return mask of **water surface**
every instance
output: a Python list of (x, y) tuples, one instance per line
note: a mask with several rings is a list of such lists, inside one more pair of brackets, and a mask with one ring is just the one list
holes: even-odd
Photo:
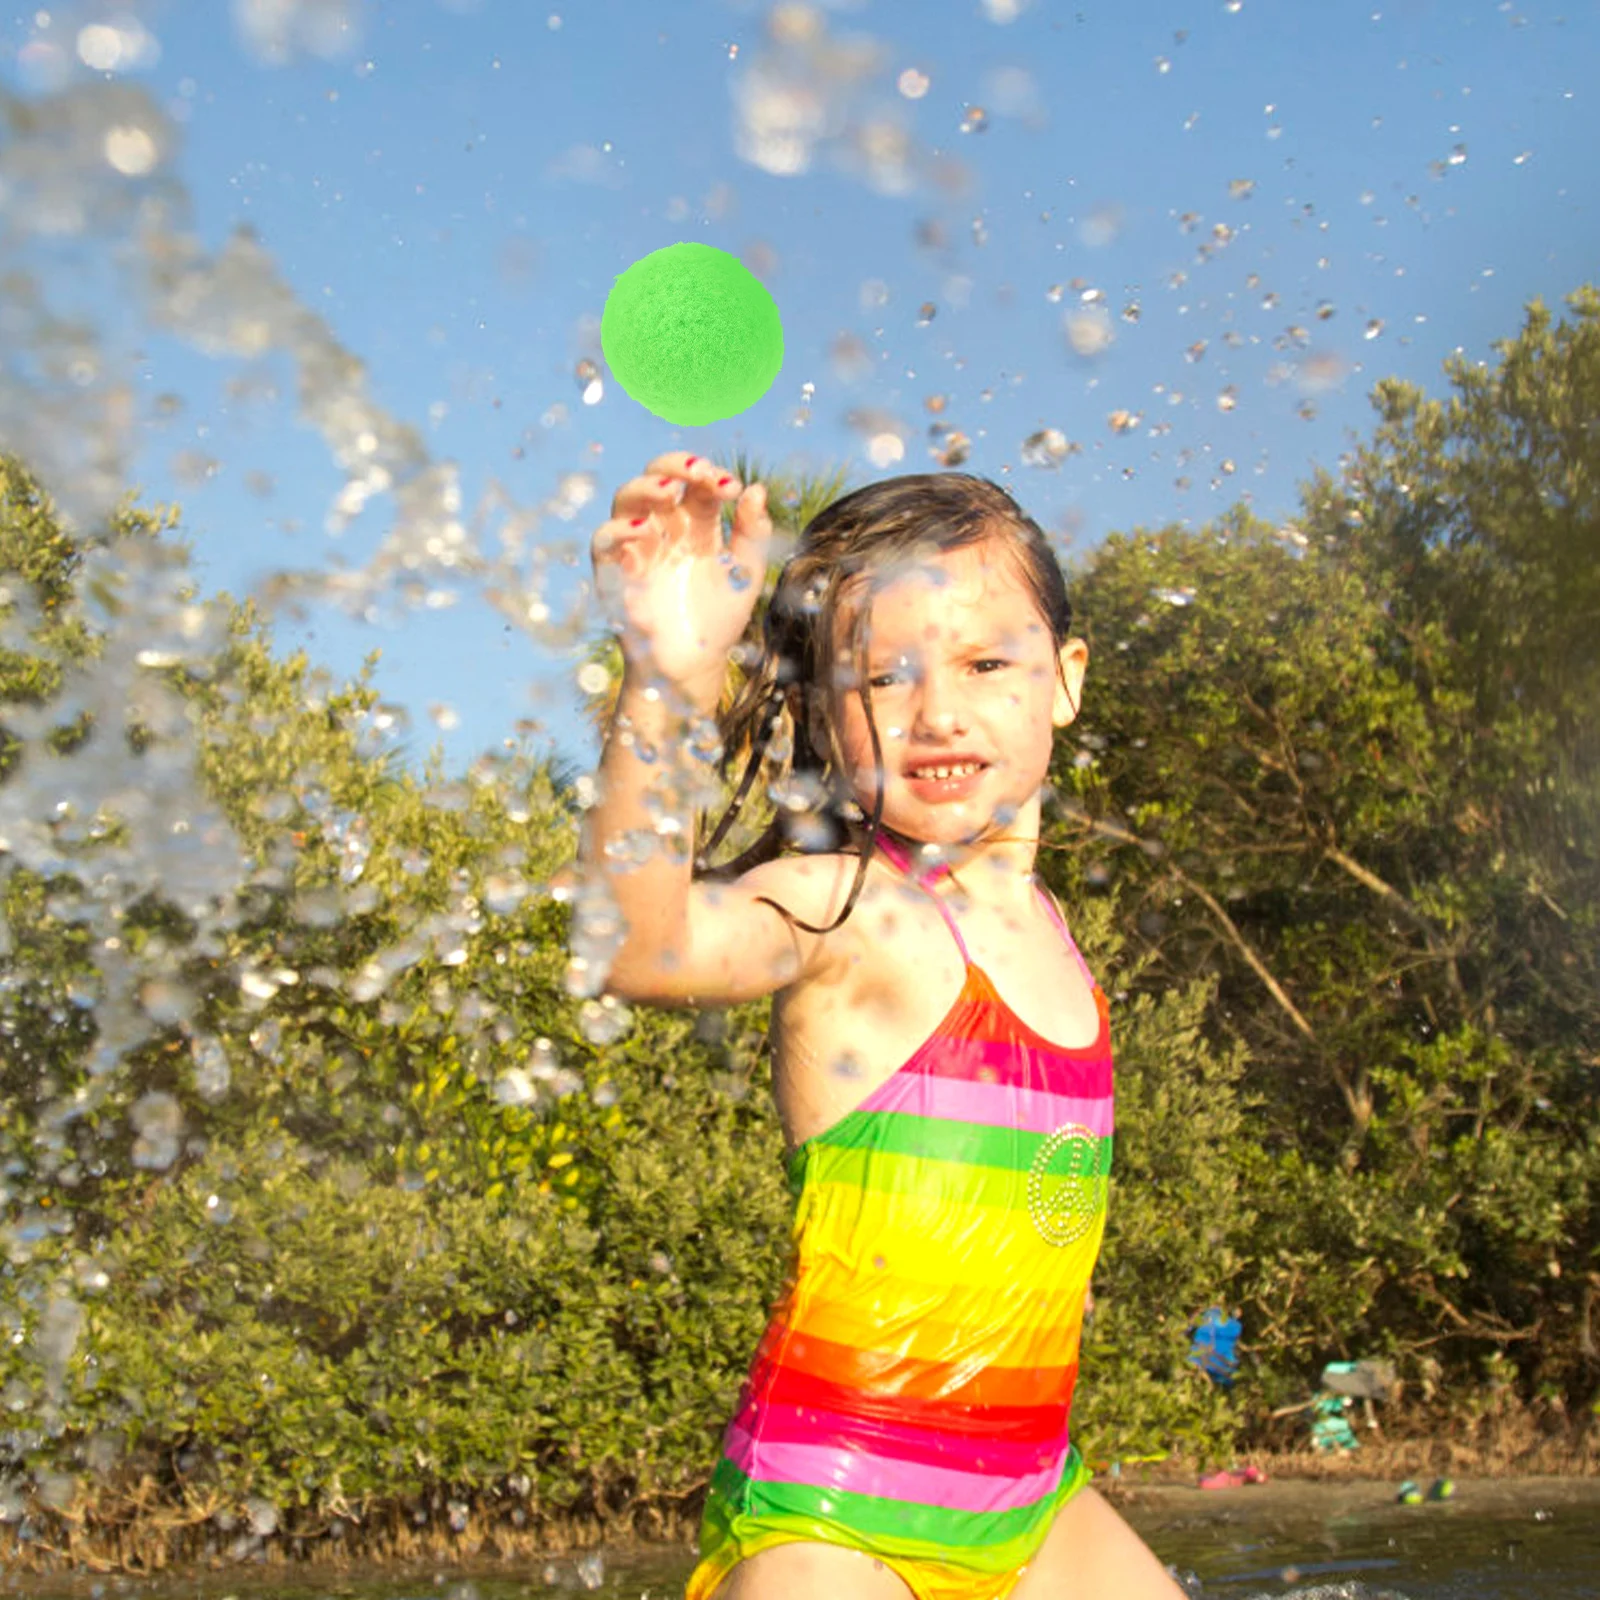
[[(1593, 1600), (1600, 1595), (1600, 1479), (1459, 1482), (1454, 1500), (1401, 1507), (1387, 1483), (1281, 1483), (1220, 1493), (1165, 1486), (1134, 1491), (1121, 1508), (1198, 1600), (1293, 1597), (1297, 1600)], [(536, 1600), (593, 1595), (631, 1600), (679, 1600), (693, 1560), (687, 1548), (647, 1547), (553, 1558), (482, 1570), (419, 1568), (408, 1572), (240, 1567), (196, 1575), (150, 1579), (0, 1579), (0, 1586), (32, 1600)]]

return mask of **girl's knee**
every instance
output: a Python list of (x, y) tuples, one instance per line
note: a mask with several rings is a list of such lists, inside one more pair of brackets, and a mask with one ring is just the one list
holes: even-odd
[(1116, 1600), (1183, 1600), (1183, 1591), (1157, 1556), (1111, 1505), (1092, 1488), (1083, 1488), (1062, 1506), (1041, 1549), (1010, 1596), (1012, 1600), (1101, 1600), (1115, 1595)]

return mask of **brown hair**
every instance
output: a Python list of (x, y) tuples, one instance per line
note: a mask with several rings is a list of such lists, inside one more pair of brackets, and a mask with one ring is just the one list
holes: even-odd
[[(749, 758), (737, 793), (704, 846), (696, 850), (696, 875), (729, 879), (778, 856), (809, 816), (810, 850), (855, 843), (860, 859), (847, 903), (830, 928), (816, 928), (767, 899), (790, 923), (814, 933), (828, 932), (845, 922), (859, 897), (881, 819), (885, 773), (865, 672), (871, 593), (908, 561), (998, 538), (1012, 554), (1059, 651), (1071, 634), (1072, 612), (1062, 571), (1046, 535), (1002, 486), (964, 473), (897, 476), (845, 495), (813, 517), (781, 570), (756, 641), (753, 628), (739, 648), (747, 673), (734, 698), (717, 716), (723, 747), (719, 768), (725, 781), (745, 753)], [(732, 825), (785, 717), (789, 722), (778, 748), (788, 747), (786, 789), (802, 803), (798, 811), (782, 803), (765, 832), (736, 859), (713, 868), (707, 859)], [(852, 687), (862, 700), (875, 759), (876, 793), (870, 825), (849, 795), (830, 691)], [(852, 668), (838, 676), (833, 637), (840, 612), (864, 585), (869, 599), (855, 610), (849, 645)], [(809, 737), (814, 715), (826, 732), (827, 754), (819, 753)]]

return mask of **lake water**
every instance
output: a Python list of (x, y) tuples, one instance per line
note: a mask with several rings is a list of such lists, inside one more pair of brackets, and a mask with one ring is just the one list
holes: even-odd
[[(1121, 1509), (1200, 1600), (1294, 1597), (1298, 1600), (1596, 1600), (1600, 1595), (1600, 1480), (1522, 1480), (1514, 1482), (1461, 1482), (1452, 1501), (1408, 1508), (1395, 1504), (1393, 1485), (1278, 1483), (1223, 1493), (1165, 1487), (1140, 1491)], [(281, 1569), (234, 1569), (187, 1578), (38, 1580), (0, 1578), (0, 1588), (36, 1600), (515, 1600), (542, 1600), (591, 1595), (629, 1600), (679, 1600), (692, 1560), (688, 1551), (649, 1549), (530, 1561), (512, 1571), (422, 1570), (404, 1574), (322, 1570), (290, 1577)]]

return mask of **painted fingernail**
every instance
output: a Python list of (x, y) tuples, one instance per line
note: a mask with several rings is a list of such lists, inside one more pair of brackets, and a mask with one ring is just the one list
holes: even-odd
[(632, 519), (629, 525), (633, 527), (641, 526), (648, 519), (644, 517), (639, 517), (641, 518)]
[(716, 486), (720, 488), (724, 487), (732, 481), (731, 475), (725, 475), (717, 480)]
[(692, 456), (687, 459), (685, 465), (686, 469), (693, 466), (700, 458)]
[(672, 477), (669, 476), (659, 479), (658, 486), (663, 487), (669, 486), (673, 481)]

